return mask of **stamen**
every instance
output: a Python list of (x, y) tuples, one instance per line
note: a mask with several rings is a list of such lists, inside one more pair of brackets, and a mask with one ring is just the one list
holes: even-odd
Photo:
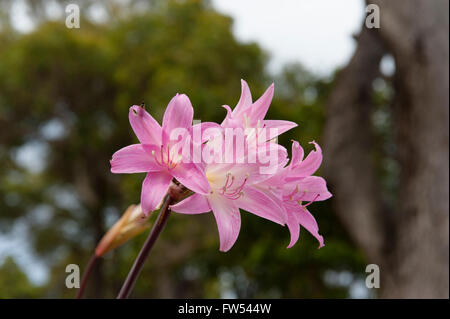
[(158, 160), (157, 156), (155, 156), (155, 152), (156, 151), (152, 150), (152, 156), (154, 156), (155, 160), (156, 161), (158, 165), (162, 166), (162, 163), (159, 161)]
[(169, 146), (167, 146), (167, 163), (169, 167), (170, 165), (170, 155)]
[(242, 191), (244, 187), (245, 186), (249, 176), (247, 173), (242, 184), (234, 189), (233, 190), (229, 190), (229, 189), (233, 184), (235, 180), (235, 178), (231, 173), (227, 173), (227, 180), (226, 178), (225, 184), (222, 188), (221, 194), (227, 197), (228, 199), (235, 200), (239, 198), (244, 194)]
[(241, 192), (233, 196), (227, 196), (228, 199), (232, 200), (236, 200), (240, 198), (242, 196), (244, 196), (244, 192)]
[(235, 180), (235, 177), (234, 176), (230, 174), (231, 178), (231, 180), (229, 186), (227, 182), (226, 185), (225, 187), (228, 188), (232, 186)]
[[(223, 187), (222, 186), (222, 190), (221, 194), (223, 195), (229, 187), (233, 184), (234, 180), (234, 177), (229, 171), (226, 176), (227, 176), (227, 178)], [(230, 180), (230, 175), (231, 177), (231, 182), (228, 186), (228, 184)]]
[(228, 194), (231, 196), (235, 195), (239, 193), (243, 190), (243, 189), (248, 179), (248, 177), (246, 177), (241, 185), (237, 188), (231, 193)]
[(302, 206), (305, 208), (310, 205), (317, 200), (317, 199), (320, 195), (321, 194), (317, 194), (313, 200), (308, 203)]
[(306, 189), (300, 197), (299, 200), (302, 200), (303, 199), (307, 192), (307, 191)]
[(229, 179), (231, 174), (229, 173), (227, 173), (226, 177), (227, 175), (227, 179), (226, 179), (224, 188), (225, 190), (228, 184)]
[(287, 194), (288, 199), (289, 197), (291, 201), (292, 200), (292, 196), (299, 192), (299, 189), (298, 184), (297, 184), (294, 190), (288, 195)]
[[(178, 154), (171, 154), (171, 150), (170, 152), (168, 147), (167, 152), (167, 165), (169, 169), (173, 169), (177, 167), (179, 163), (178, 159), (177, 161), (177, 156)], [(170, 156), (172, 155), (172, 157)]]

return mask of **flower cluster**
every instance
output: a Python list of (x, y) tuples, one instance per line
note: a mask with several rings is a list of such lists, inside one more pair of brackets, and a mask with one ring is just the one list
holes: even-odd
[(332, 196), (328, 190), (324, 179), (313, 175), (320, 166), (322, 159), (321, 147), (313, 141), (315, 149), (304, 158), (304, 152), (298, 141), (293, 141), (291, 158), (290, 162), (285, 148), (277, 143), (277, 136), (298, 125), (294, 122), (278, 120), (266, 120), (265, 117), (273, 97), (274, 89), (273, 83), (259, 99), (253, 103), (250, 90), (246, 82), (242, 80), (241, 98), (233, 110), (225, 104), (226, 116), (221, 124), (208, 122), (193, 124), (193, 108), (188, 97), (183, 94), (177, 94), (168, 105), (163, 118), (162, 126), (141, 106), (131, 106), (129, 113), (129, 121), (140, 143), (125, 147), (115, 153), (111, 161), (111, 172), (116, 173), (147, 173), (142, 185), (141, 202), (142, 211), (146, 215), (157, 209), (168, 192), (171, 183), (175, 182), (182, 185), (191, 191), (191, 195), (170, 207), (172, 211), (184, 214), (198, 214), (212, 212), (217, 222), (220, 240), (220, 251), (228, 251), (234, 244), (240, 231), (241, 224), (240, 209), (282, 225), (287, 225), (291, 234), (290, 248), (297, 242), (301, 225), (319, 240), (319, 247), (323, 247), (323, 239), (318, 232), (318, 225), (307, 208), (313, 202), (326, 200)]

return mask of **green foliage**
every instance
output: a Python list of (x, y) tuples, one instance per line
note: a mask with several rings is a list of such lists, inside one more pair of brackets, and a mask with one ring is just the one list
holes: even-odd
[(15, 262), (12, 257), (7, 257), (0, 266), (0, 287), (3, 287), (0, 290), (0, 299), (15, 298), (39, 298), (42, 292), (42, 288), (37, 287), (30, 283), (27, 277), (21, 270)]
[[(31, 286), (12, 260), (6, 260), (0, 270), (0, 297), (74, 297), (74, 292), (64, 287), (65, 266), (69, 263), (79, 264), (83, 269), (98, 240), (129, 204), (139, 202), (142, 175), (114, 175), (110, 173), (109, 160), (114, 151), (136, 141), (127, 119), (128, 107), (144, 101), (150, 112), (159, 120), (170, 98), (178, 92), (188, 94), (194, 106), (196, 119), (207, 121), (221, 121), (225, 114), (222, 104), (234, 106), (240, 96), (240, 78), (248, 80), (255, 100), (272, 80), (276, 83), (275, 98), (268, 117), (297, 121), (300, 125), (280, 140), (290, 149), (290, 138), (297, 138), (309, 152), (307, 142), (320, 139), (323, 122), (323, 101), (331, 84), (315, 77), (297, 65), (289, 66), (275, 78), (265, 70), (267, 56), (255, 43), (240, 43), (233, 36), (231, 19), (212, 10), (208, 4), (200, 1), (169, 1), (167, 5), (156, 6), (151, 10), (119, 19), (110, 18), (109, 22), (101, 25), (83, 21), (81, 29), (67, 29), (61, 22), (44, 22), (28, 35), (0, 32), (0, 229), (7, 233), (18, 219), (25, 220), (29, 228), (27, 239), (51, 269), (49, 282), (39, 289)], [(317, 218), (326, 242), (325, 248), (317, 250), (317, 242), (303, 229), (299, 243), (292, 249), (286, 249), (289, 239), (289, 230), (244, 212), (242, 231), (235, 247), (227, 254), (218, 252), (218, 235), (213, 215), (192, 216), (172, 215), (136, 286), (133, 297), (222, 297), (228, 290), (239, 297), (348, 297), (348, 289), (329, 286), (323, 279), (324, 273), (330, 269), (362, 273), (363, 259), (349, 241), (335, 217), (329, 203), (312, 205), (311, 210)], [(114, 297), (127, 273), (145, 237), (141, 236), (116, 251), (108, 254), (92, 279), (89, 296)], [(45, 151), (44, 169), (31, 171), (17, 160), (18, 152), (29, 145), (40, 145)], [(63, 128), (57, 135), (48, 137), (46, 130), (56, 123)]]

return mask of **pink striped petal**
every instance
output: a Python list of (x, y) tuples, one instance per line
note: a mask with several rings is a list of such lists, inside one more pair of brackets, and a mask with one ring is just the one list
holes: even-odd
[(210, 130), (214, 129), (219, 131), (223, 130), (221, 126), (218, 124), (214, 122), (203, 122), (193, 125), (192, 127), (189, 131), (190, 134), (194, 143), (201, 143), (199, 144), (206, 142), (208, 139), (208, 134), (204, 134), (206, 130)]
[(269, 137), (269, 139), (272, 139), (280, 135), (293, 128), (298, 126), (298, 124), (290, 121), (280, 120), (264, 120), (263, 124), (265, 129), (267, 129)]
[(232, 112), (230, 107), (227, 105), (222, 105), (222, 107), (226, 109), (227, 113), (225, 118), (221, 124), (222, 127), (227, 128), (234, 128), (243, 127), (244, 123), (243, 122), (243, 117), (239, 116), (234, 116)]
[(300, 227), (296, 217), (295, 216), (295, 212), (291, 211), (287, 211), (287, 225), (290, 232), (291, 237), (290, 242), (287, 248), (289, 248), (293, 247), (298, 240), (299, 238), (300, 231)]
[(322, 236), (318, 233), (319, 229), (318, 225), (315, 219), (311, 213), (305, 208), (303, 207), (300, 211), (296, 216), (298, 223), (309, 231), (319, 242), (319, 248), (323, 247), (324, 245), (324, 240)]
[(254, 187), (244, 187), (243, 193), (239, 198), (235, 200), (235, 205), (240, 208), (245, 210), (258, 216), (269, 220), (279, 224), (284, 225), (286, 220), (286, 213), (280, 199), (279, 202), (268, 196), (263, 192)]
[(300, 200), (305, 202), (314, 201), (323, 201), (332, 197), (332, 194), (328, 191), (327, 187), (326, 182), (322, 177), (314, 176), (310, 176), (300, 180), (294, 184), (292, 184), (290, 189), (287, 189), (287, 193), (288, 193), (295, 188), (298, 187), (298, 192), (292, 196), (293, 200)]
[(194, 194), (180, 202), (170, 207), (172, 211), (179, 213), (186, 214), (197, 214), (206, 213), (211, 211), (209, 204), (205, 196), (198, 194)]
[[(258, 145), (257, 154), (257, 164), (256, 162), (258, 176), (254, 177), (253, 180), (255, 182), (260, 182), (269, 178), (274, 174), (281, 172), (288, 161), (288, 154), (286, 149), (282, 145), (275, 143), (270, 142), (266, 142), (266, 143)], [(256, 164), (247, 164), (251, 166)]]
[(123, 148), (113, 154), (111, 162), (111, 173), (137, 173), (157, 171), (161, 170), (161, 167), (155, 162), (154, 157), (145, 150), (142, 144), (134, 144)]
[(163, 133), (163, 144), (166, 145), (169, 141), (173, 130), (178, 129), (190, 129), (192, 125), (193, 117), (193, 108), (191, 103), (188, 97), (184, 94), (177, 94), (169, 103), (166, 109), (163, 119), (162, 129)]
[(148, 173), (146, 177), (143, 182), (141, 196), (141, 204), (143, 212), (147, 215), (154, 211), (161, 202), (167, 193), (172, 177), (167, 171)]
[(189, 189), (193, 191), (204, 195), (209, 194), (210, 190), (210, 186), (205, 174), (196, 164), (192, 163), (179, 163), (178, 166), (170, 170), (170, 173), (182, 184)]
[(162, 131), (161, 127), (157, 121), (142, 107), (134, 105), (130, 108), (129, 115), (129, 120), (134, 132), (142, 144), (148, 144), (161, 145), (161, 137)]
[(320, 166), (322, 162), (322, 151), (319, 145), (315, 142), (311, 142), (311, 144), (314, 144), (316, 149), (315, 151), (311, 151), (308, 155), (303, 161), (298, 164), (294, 163), (294, 165), (291, 169), (291, 175), (294, 176), (300, 177), (300, 176), (304, 177), (312, 175)]
[(208, 201), (216, 220), (218, 228), (220, 241), (220, 251), (226, 252), (233, 246), (236, 241), (239, 234), (240, 229), (241, 225), (241, 219), (239, 209), (233, 205), (233, 202), (220, 195), (213, 195), (208, 197)]
[(282, 189), (286, 184), (286, 177), (290, 171), (286, 168), (280, 168), (276, 173), (272, 175), (267, 179), (257, 185), (261, 185), (265, 187), (274, 188), (280, 188)]
[(241, 94), (240, 99), (237, 104), (233, 111), (233, 117), (242, 117), (245, 112), (251, 107), (252, 103), (252, 99), (251, 92), (247, 83), (247, 82), (242, 79), (241, 80)]
[(274, 84), (272, 83), (262, 96), (255, 102), (253, 103), (251, 117), (252, 121), (251, 125), (255, 125), (258, 120), (263, 120), (268, 110), (273, 97), (274, 91)]
[(304, 151), (298, 141), (293, 140), (292, 143), (292, 157), (290, 166), (292, 166), (301, 163), (301, 162), (303, 159), (304, 155)]

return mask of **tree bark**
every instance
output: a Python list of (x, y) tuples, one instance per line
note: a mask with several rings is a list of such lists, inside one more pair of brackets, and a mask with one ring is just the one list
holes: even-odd
[(324, 164), (324, 171), (330, 181), (335, 197), (336, 209), (342, 222), (349, 232), (354, 241), (363, 249), (369, 260), (375, 261), (379, 260), (382, 253), (383, 237), (384, 231), (380, 216), (381, 212), (381, 203), (374, 169), (368, 149), (372, 143), (372, 139), (370, 127), (370, 117), (372, 105), (371, 98), (372, 81), (379, 75), (379, 63), (385, 52), (384, 48), (372, 30), (364, 29), (358, 37), (358, 46), (348, 66), (338, 74), (334, 89), (328, 100), (327, 107), (327, 120), (324, 135), (324, 153), (326, 157)]
[(394, 107), (398, 154), (401, 170), (398, 207), (395, 217), (396, 248), (392, 260), (394, 274), (392, 281), (386, 282), (385, 297), (411, 297), (448, 298), (449, 271), (448, 267), (449, 255), (449, 40), (448, 36), (449, 20), (449, 2), (445, 0), (372, 1), (381, 8), (381, 27), (378, 34), (396, 60), (396, 70), (394, 81), (396, 96)]
[[(367, 2), (379, 5), (381, 22), (379, 29), (368, 29), (363, 26), (356, 51), (348, 66), (339, 74), (336, 85), (327, 104), (327, 121), (324, 138), (326, 162), (325, 171), (335, 194), (336, 211), (355, 242), (365, 253), (369, 262), (378, 264), (381, 268), (381, 297), (392, 298), (448, 298), (449, 294), (449, 116), (449, 43), (448, 36), (449, 18), (448, 14), (449, 2), (445, 0), (420, 0), (398, 1), (374, 0)], [(396, 138), (397, 159), (401, 170), (400, 174), (397, 203), (393, 211), (389, 212), (380, 200), (380, 192), (370, 155), (374, 147), (371, 143), (370, 108), (371, 83), (376, 76), (380, 59), (384, 52), (392, 54), (396, 63), (394, 82), (393, 120)]]

